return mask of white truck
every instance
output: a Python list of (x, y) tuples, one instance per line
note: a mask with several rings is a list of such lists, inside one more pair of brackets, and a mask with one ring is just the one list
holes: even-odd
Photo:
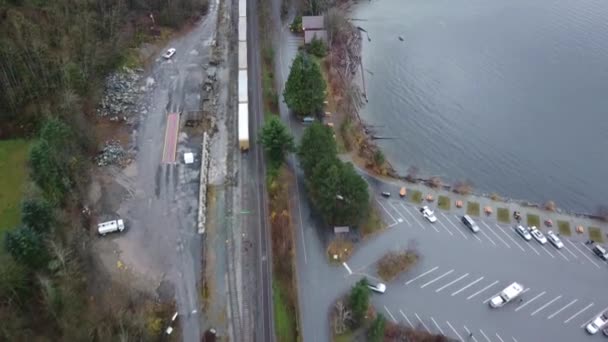
[(104, 236), (109, 233), (116, 232), (118, 231), (121, 232), (125, 229), (124, 221), (121, 219), (117, 219), (119, 220), (115, 220), (99, 223), (98, 226), (98, 233), (103, 236)]
[(520, 295), (523, 291), (523, 286), (516, 282), (515, 282), (510, 285), (504, 289), (497, 295), (491, 298), (489, 305), (494, 308), (502, 307), (504, 305)]

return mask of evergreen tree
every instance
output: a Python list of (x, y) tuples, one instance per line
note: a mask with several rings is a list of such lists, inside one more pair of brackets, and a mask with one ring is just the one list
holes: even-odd
[(294, 60), (285, 87), (283, 95), (287, 106), (298, 115), (303, 116), (314, 114), (322, 109), (325, 98), (326, 84), (322, 76), (321, 71), (319, 66), (311, 57), (304, 53), (299, 53)]

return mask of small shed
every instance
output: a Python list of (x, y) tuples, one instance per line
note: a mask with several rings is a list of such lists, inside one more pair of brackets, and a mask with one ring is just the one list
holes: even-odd
[(322, 16), (303, 16), (302, 19), (302, 27), (304, 31), (311, 30), (323, 30), (324, 28), (324, 17)]
[(334, 229), (334, 233), (337, 234), (344, 234), (349, 233), (349, 227), (347, 226), (335, 226)]
[(327, 34), (326, 30), (308, 30), (304, 31), (304, 40), (305, 44), (309, 43), (315, 38), (324, 42), (327, 43)]

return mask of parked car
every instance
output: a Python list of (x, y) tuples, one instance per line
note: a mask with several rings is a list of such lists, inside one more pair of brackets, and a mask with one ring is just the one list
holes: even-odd
[(608, 260), (608, 253), (604, 247), (596, 244), (593, 248), (593, 252), (602, 259), (604, 260)]
[(564, 245), (561, 240), (557, 235), (557, 234), (550, 230), (547, 233), (548, 240), (557, 248), (560, 249), (564, 247)]
[(479, 230), (479, 228), (475, 222), (470, 216), (466, 215), (464, 215), (461, 219), (461, 220), (465, 226), (467, 226), (473, 233), (477, 233)]
[(405, 197), (407, 193), (407, 191), (405, 187), (401, 187), (400, 191), (399, 193), (400, 197)]
[(529, 230), (531, 234), (534, 238), (536, 240), (541, 244), (543, 244), (543, 245), (547, 243), (547, 240), (543, 233), (535, 226), (532, 226)]
[(368, 288), (375, 292), (383, 294), (386, 290), (386, 285), (382, 283), (378, 283), (374, 285), (372, 284), (368, 284)]
[(176, 49), (174, 48), (169, 48), (165, 53), (163, 56), (163, 58), (168, 59), (172, 58), (175, 53), (176, 53)]
[(517, 225), (515, 228), (516, 232), (523, 238), (527, 241), (529, 241), (533, 238), (532, 237), (529, 232), (528, 229), (520, 225)]
[(391, 193), (389, 192), (382, 192), (381, 194), (382, 196), (387, 198), (391, 196)]
[(429, 222), (433, 223), (437, 221), (437, 219), (433, 211), (427, 206), (425, 206), (419, 209), (422, 214), (424, 218), (425, 217)]
[(590, 334), (594, 334), (596, 333), (605, 326), (608, 322), (608, 311), (601, 314), (589, 323), (586, 327), (586, 331)]

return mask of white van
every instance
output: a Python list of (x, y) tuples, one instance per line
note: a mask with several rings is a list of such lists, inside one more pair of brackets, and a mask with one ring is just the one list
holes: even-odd
[(122, 232), (125, 228), (124, 223), (122, 219), (117, 219), (119, 220), (114, 220), (101, 223), (98, 224), (98, 233), (103, 236), (107, 235), (106, 234), (118, 231)]

